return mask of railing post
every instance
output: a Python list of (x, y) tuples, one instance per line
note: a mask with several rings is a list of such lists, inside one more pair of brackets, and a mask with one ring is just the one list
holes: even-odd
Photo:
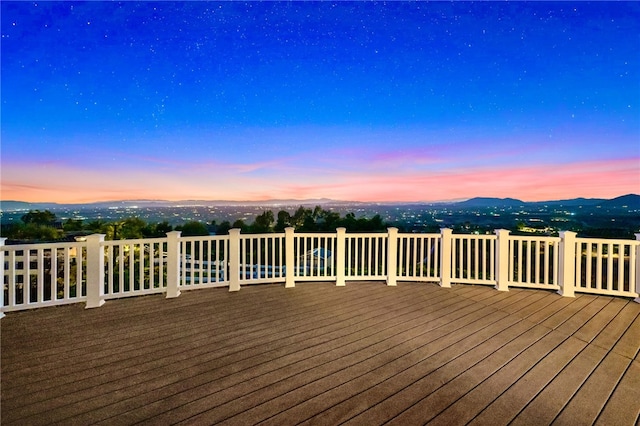
[(0, 276), (0, 319), (4, 317), (5, 315), (3, 311), (4, 309), (4, 279), (5, 275), (4, 262), (4, 251), (3, 247), (7, 238), (0, 238), (0, 264), (2, 269), (2, 273)]
[(451, 288), (452, 265), (451, 263), (452, 255), (452, 230), (448, 228), (441, 228), (440, 274), (440, 287)]
[(508, 291), (509, 273), (509, 238), (510, 230), (500, 229), (494, 231), (497, 236), (495, 259), (496, 284), (495, 288), (500, 291)]
[(294, 234), (295, 228), (291, 227), (287, 227), (285, 230), (285, 265), (286, 269), (285, 282), (285, 288), (291, 288), (295, 287), (295, 253), (294, 248), (295, 238)]
[(240, 291), (240, 234), (241, 230), (236, 228), (233, 229), (229, 230), (229, 260), (228, 258), (229, 266), (229, 291)]
[(398, 240), (398, 229), (394, 227), (388, 228), (387, 245), (387, 286), (397, 286), (397, 262)]
[(181, 235), (181, 231), (171, 231), (166, 233), (167, 237), (167, 254), (166, 252), (167, 270), (166, 298), (174, 298), (180, 296), (180, 263), (181, 255), (179, 239)]
[(575, 297), (575, 268), (577, 256), (581, 255), (580, 253), (576, 253), (576, 233), (569, 231), (563, 231), (559, 233), (561, 240), (559, 246), (559, 284), (560, 288), (558, 292), (561, 295), (565, 297)]
[[(640, 243), (635, 248), (635, 255), (636, 259), (635, 270), (635, 292), (639, 294), (639, 296), (633, 300), (640, 304)], [(635, 236), (637, 241), (640, 241), (640, 233), (636, 233)], [(633, 268), (633, 265), (629, 265), (630, 268)]]
[(336, 229), (337, 234), (336, 241), (336, 286), (346, 286), (345, 276), (345, 272), (346, 244), (346, 228), (342, 227)]
[(104, 242), (105, 234), (93, 234), (86, 237), (87, 246), (86, 261), (86, 309), (100, 307), (105, 303), (104, 296), (105, 274), (104, 267), (104, 249), (101, 243)]

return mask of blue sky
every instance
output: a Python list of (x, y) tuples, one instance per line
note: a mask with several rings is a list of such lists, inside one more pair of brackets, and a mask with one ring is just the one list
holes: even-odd
[(640, 191), (640, 4), (628, 2), (571, 3), (379, 2), (2, 2), (2, 199), (79, 202), (113, 199), (210, 199), (329, 198), (364, 201), (426, 201), (484, 196), (514, 197), (530, 200), (584, 197), (610, 197)]

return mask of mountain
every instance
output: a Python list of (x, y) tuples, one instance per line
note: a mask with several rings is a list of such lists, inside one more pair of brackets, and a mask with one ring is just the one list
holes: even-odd
[(256, 201), (205, 200), (182, 200), (178, 201), (158, 200), (121, 200), (107, 201), (79, 204), (64, 204), (41, 202), (36, 203), (10, 200), (4, 201), (0, 200), (0, 211), (6, 212), (36, 210), (79, 209), (108, 208), (112, 207), (125, 208), (132, 208), (188, 206), (304, 206), (311, 206), (332, 204), (333, 205), (339, 205), (346, 204), (351, 205), (367, 203), (334, 200), (325, 198), (318, 199), (275, 199)]
[(595, 206), (607, 199), (591, 198), (584, 198), (580, 197), (580, 198), (560, 200), (545, 201), (539, 202), (534, 202), (528, 203), (529, 205), (544, 206), (553, 206), (572, 207), (576, 207), (580, 206), (587, 207)]
[(39, 210), (54, 208), (60, 205), (53, 203), (35, 203), (11, 200), (3, 201), (0, 200), (0, 211), (23, 211), (32, 210), (41, 209)]
[(453, 203), (452, 206), (466, 208), (509, 208), (526, 207), (530, 208), (535, 207), (580, 207), (594, 208), (598, 207), (603, 208), (625, 208), (633, 210), (640, 209), (640, 195), (634, 194), (629, 194), (608, 200), (597, 198), (581, 198), (535, 202), (525, 202), (517, 199), (509, 198), (497, 198), (477, 197), (461, 202)]
[(408, 203), (372, 203), (334, 200), (325, 198), (315, 199), (275, 199), (256, 201), (204, 200), (183, 200), (179, 201), (157, 200), (127, 200), (109, 201), (81, 204), (64, 204), (41, 202), (35, 203), (12, 200), (0, 201), (0, 212), (18, 212), (38, 209), (43, 210), (110, 208), (111, 207), (130, 208), (190, 206), (258, 206), (270, 207), (281, 206), (302, 206), (331, 205), (335, 206), (344, 205), (365, 205), (369, 204), (388, 205), (431, 205), (450, 206), (456, 208), (493, 208), (550, 207), (554, 206), (573, 207), (627, 208), (633, 210), (640, 210), (640, 195), (634, 194), (628, 194), (611, 199), (581, 198), (535, 202), (526, 202), (518, 199), (508, 198), (474, 197), (465, 201), (456, 201), (433, 203), (422, 202)]
[(640, 195), (634, 194), (629, 194), (609, 200), (605, 200), (597, 204), (597, 206), (607, 208), (627, 208), (633, 210), (640, 210)]
[(487, 208), (494, 207), (498, 208), (521, 207), (527, 204), (523, 201), (511, 198), (496, 198), (480, 197), (476, 197), (462, 202), (455, 203), (455, 207), (474, 208)]

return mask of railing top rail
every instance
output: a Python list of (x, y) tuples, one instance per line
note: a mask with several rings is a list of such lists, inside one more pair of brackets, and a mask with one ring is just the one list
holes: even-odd
[(621, 244), (625, 245), (636, 246), (640, 245), (640, 241), (636, 240), (616, 239), (597, 238), (581, 237), (577, 237), (575, 242), (589, 242), (593, 243), (614, 244)]
[(191, 242), (196, 241), (210, 240), (212, 241), (229, 239), (229, 235), (210, 235), (206, 236), (191, 236), (179, 237), (179, 241)]
[(135, 244), (156, 243), (167, 242), (167, 237), (159, 237), (157, 238), (152, 238), (132, 239), (112, 240), (102, 241), (100, 246), (114, 246)]
[(4, 245), (0, 246), (0, 250), (7, 251), (17, 251), (34, 250), (47, 249), (60, 248), (87, 247), (87, 241), (77, 241), (75, 242), (68, 242), (46, 243), (19, 244), (15, 245)]
[(295, 232), (294, 236), (297, 237), (335, 237), (337, 236), (336, 231), (327, 231), (325, 232)]
[(518, 240), (529, 241), (534, 240), (543, 241), (560, 242), (561, 238), (560, 237), (548, 236), (537, 236), (531, 235), (533, 236), (517, 235), (510, 235), (509, 238), (513, 240)]
[(400, 237), (407, 237), (428, 238), (434, 238), (434, 237), (438, 238), (442, 235), (439, 233), (412, 233), (406, 232), (404, 233), (398, 233), (399, 238)]
[(497, 235), (485, 234), (452, 234), (452, 238), (461, 238), (478, 239), (493, 240), (497, 239)]
[(373, 237), (374, 238), (379, 237), (384, 238), (388, 236), (389, 235), (385, 232), (378, 232), (380, 233), (372, 232), (359, 232), (355, 233), (346, 233), (346, 237), (357, 238), (369, 238)]
[(285, 235), (285, 233), (263, 233), (259, 234), (240, 234), (240, 238), (242, 239), (263, 238), (272, 238), (279, 237), (283, 238)]

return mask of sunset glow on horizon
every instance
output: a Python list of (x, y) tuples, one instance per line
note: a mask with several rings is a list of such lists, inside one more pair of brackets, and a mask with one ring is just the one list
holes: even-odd
[(134, 199), (255, 201), (326, 198), (345, 201), (386, 202), (448, 201), (483, 196), (539, 201), (575, 198), (611, 198), (640, 191), (640, 3), (578, 3), (382, 3), (92, 2), (2, 2), (1, 32), (2, 107), (0, 199), (33, 202), (82, 203)]

